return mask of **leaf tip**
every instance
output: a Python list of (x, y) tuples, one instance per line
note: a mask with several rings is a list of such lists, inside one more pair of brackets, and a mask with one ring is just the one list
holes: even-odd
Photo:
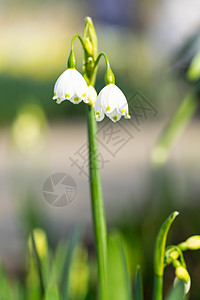
[(180, 214), (178, 213), (180, 212), (176, 211), (173, 213), (174, 217), (174, 218)]

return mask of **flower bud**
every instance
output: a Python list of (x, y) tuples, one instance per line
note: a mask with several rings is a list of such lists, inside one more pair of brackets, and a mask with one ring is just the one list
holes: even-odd
[(105, 77), (105, 83), (106, 85), (111, 84), (115, 84), (115, 77), (110, 67), (111, 66), (107, 66), (107, 69)]
[(176, 249), (172, 248), (170, 249), (168, 249), (165, 254), (165, 259), (167, 264), (173, 263), (172, 262), (173, 260), (177, 260), (180, 254)]
[(188, 271), (183, 267), (182, 266), (178, 266), (175, 270), (176, 277), (177, 277), (181, 280), (182, 280), (187, 284), (189, 282), (190, 278)]
[[(42, 259), (47, 255), (48, 249), (48, 245), (47, 238), (45, 232), (41, 229), (35, 229), (34, 228), (33, 233), (35, 244), (36, 250), (40, 259)], [(28, 243), (29, 248), (31, 255), (34, 252), (33, 247), (31, 236), (29, 236)]]
[[(90, 55), (91, 48), (92, 46), (92, 52), (94, 60), (95, 60), (98, 54), (97, 45), (97, 38), (93, 23), (91, 18), (86, 16), (85, 25), (83, 36), (84, 41), (86, 41), (86, 40), (90, 42), (90, 46), (89, 47), (89, 52), (87, 48), (86, 49)], [(87, 43), (89, 44), (88, 42), (85, 43)]]
[(75, 69), (76, 67), (76, 58), (75, 53), (72, 49), (71, 51), (68, 59), (68, 68)]
[(175, 260), (179, 257), (179, 254), (177, 250), (173, 250), (170, 254), (170, 257)]
[(183, 242), (178, 245), (181, 250), (184, 251), (188, 249), (188, 247), (186, 243), (187, 242)]
[(85, 48), (87, 50), (88, 54), (92, 56), (93, 54), (93, 49), (92, 44), (89, 38), (87, 37), (84, 42)]
[(187, 244), (187, 248), (191, 250), (195, 250), (200, 249), (200, 236), (198, 235), (194, 236), (193, 236), (187, 239), (185, 243)]

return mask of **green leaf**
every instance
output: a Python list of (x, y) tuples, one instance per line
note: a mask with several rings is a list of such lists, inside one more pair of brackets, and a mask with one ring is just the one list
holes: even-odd
[(190, 81), (197, 81), (200, 77), (200, 51), (198, 52), (197, 52), (193, 59), (192, 60), (192, 61), (187, 72), (187, 76)]
[(136, 277), (135, 281), (134, 294), (134, 300), (143, 300), (143, 283), (141, 269), (139, 265), (137, 266)]
[(35, 240), (35, 238), (34, 229), (31, 233), (31, 243), (32, 247), (35, 257), (37, 269), (39, 281), (40, 283), (40, 287), (41, 295), (43, 295), (45, 290), (43, 276), (42, 269), (42, 265), (38, 251)]
[(3, 265), (1, 265), (0, 268), (0, 299), (3, 300), (9, 300), (11, 297), (11, 291), (10, 291), (8, 282), (5, 269)]
[(184, 284), (182, 280), (178, 282), (172, 289), (166, 299), (167, 300), (183, 300), (184, 298)]
[[(61, 288), (63, 300), (67, 300), (69, 297), (68, 292), (69, 294), (69, 278), (70, 270), (72, 263), (72, 261), (73, 253), (77, 245), (80, 240), (83, 233), (82, 231), (83, 231), (80, 227), (76, 227), (74, 230), (70, 239), (68, 248), (67, 255), (64, 267), (63, 276), (61, 283)], [(77, 275), (78, 277), (78, 274)]]
[(172, 213), (163, 224), (158, 234), (156, 244), (155, 251), (154, 264), (154, 268), (155, 274), (159, 276), (163, 276), (164, 268), (164, 264), (165, 250), (167, 235), (171, 225), (174, 220), (179, 213), (176, 211)]
[(55, 283), (60, 284), (63, 275), (63, 271), (65, 266), (67, 256), (68, 246), (68, 242), (64, 241), (60, 241), (56, 249), (52, 264), (52, 268), (51, 273), (52, 271), (51, 278), (51, 283)]
[(125, 255), (124, 249), (124, 245), (120, 234), (116, 232), (110, 234), (108, 240), (108, 246), (107, 269), (107, 284), (106, 299), (108, 300), (112, 299), (119, 300), (130, 300), (131, 298), (131, 292), (130, 281), (128, 273)]
[(48, 286), (48, 287), (45, 294), (45, 300), (59, 300), (61, 299), (59, 294), (58, 287), (55, 285), (52, 285)]
[(199, 101), (197, 92), (195, 89), (186, 95), (177, 111), (168, 124), (156, 145), (152, 151), (151, 156), (151, 160), (153, 164), (158, 166), (161, 165), (165, 164), (169, 156), (170, 152), (170, 150), (173, 144), (182, 133), (196, 111), (198, 107)]

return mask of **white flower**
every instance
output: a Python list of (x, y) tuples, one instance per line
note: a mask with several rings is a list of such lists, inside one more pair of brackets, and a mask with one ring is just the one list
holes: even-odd
[(102, 121), (105, 115), (105, 114), (114, 122), (120, 120), (121, 116), (123, 116), (127, 119), (131, 119), (128, 110), (128, 106), (126, 98), (122, 91), (115, 85), (113, 84), (109, 84), (103, 88), (99, 94), (95, 104), (95, 116), (97, 121)]
[[(184, 293), (185, 295), (188, 294), (189, 291), (191, 286), (191, 281), (190, 276), (188, 282), (189, 283), (184, 283)], [(174, 282), (173, 286), (174, 285), (175, 286), (179, 283), (180, 279), (177, 277), (175, 277)]]
[(60, 104), (62, 102), (65, 100), (69, 100), (71, 102), (75, 104), (79, 104), (82, 100), (86, 103), (88, 103), (88, 87), (86, 82), (82, 75), (75, 69), (73, 69), (69, 68), (63, 72), (57, 80), (54, 87), (54, 94), (53, 99), (57, 99), (56, 103)]

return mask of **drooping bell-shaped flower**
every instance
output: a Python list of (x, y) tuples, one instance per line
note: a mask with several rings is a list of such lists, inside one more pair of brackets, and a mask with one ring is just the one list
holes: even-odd
[(79, 104), (82, 100), (86, 103), (88, 103), (88, 87), (86, 82), (82, 75), (74, 68), (69, 68), (63, 72), (57, 80), (54, 87), (54, 94), (53, 99), (54, 99), (58, 100), (55, 102), (59, 104), (65, 100), (68, 100), (74, 104)]
[(123, 116), (127, 119), (131, 119), (128, 110), (128, 106), (126, 98), (122, 91), (114, 84), (108, 84), (101, 90), (96, 101), (95, 106), (95, 116), (97, 121), (102, 121), (105, 115), (109, 117), (113, 122), (120, 120), (121, 116)]
[[(189, 290), (190, 292), (191, 284), (191, 280), (189, 276), (189, 279), (187, 283), (184, 282), (184, 293), (185, 295), (188, 294)], [(177, 277), (175, 277), (173, 285), (174, 285), (174, 287), (179, 283), (181, 279), (180, 279)]]

